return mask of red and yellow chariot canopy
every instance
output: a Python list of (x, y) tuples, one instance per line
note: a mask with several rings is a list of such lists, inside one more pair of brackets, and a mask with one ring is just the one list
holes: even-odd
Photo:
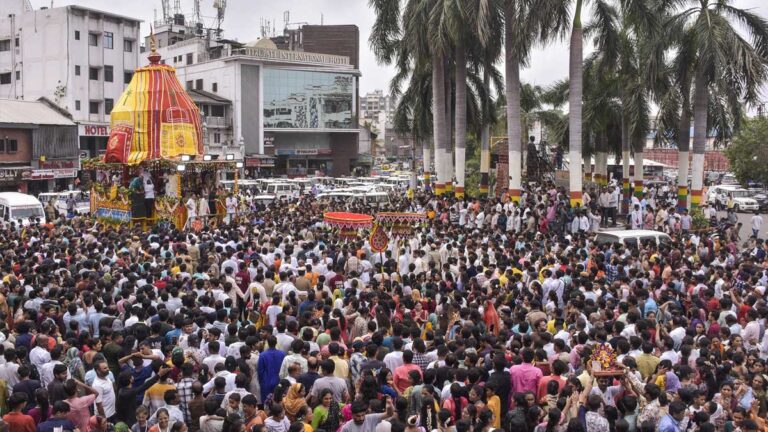
[(155, 51), (149, 56), (151, 64), (136, 70), (130, 83), (111, 112), (111, 129), (104, 162), (135, 165), (147, 160), (164, 159), (176, 159), (183, 155), (198, 156), (204, 153), (199, 109), (177, 79), (174, 68), (163, 64), (159, 64), (159, 55)]

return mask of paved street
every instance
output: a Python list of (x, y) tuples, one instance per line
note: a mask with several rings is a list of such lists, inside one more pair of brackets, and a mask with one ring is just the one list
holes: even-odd
[[(744, 241), (750, 237), (752, 233), (751, 230), (751, 219), (754, 213), (738, 213), (738, 219), (743, 225), (740, 233), (742, 241)], [(764, 221), (763, 229), (760, 233), (760, 238), (766, 238), (768, 235), (768, 214), (762, 214)], [(720, 218), (725, 216), (725, 212), (718, 212), (718, 217)]]

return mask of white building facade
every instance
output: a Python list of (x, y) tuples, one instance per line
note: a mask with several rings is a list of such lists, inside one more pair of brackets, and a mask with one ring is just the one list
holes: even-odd
[(0, 4), (0, 97), (30, 100), (47, 97), (69, 112), (78, 125), (81, 156), (88, 157), (97, 156), (105, 150), (109, 129), (109, 113), (129, 82), (135, 69), (139, 66), (140, 20), (110, 13), (77, 6), (68, 6), (33, 10), (25, 0), (3, 0)]
[[(177, 77), (187, 89), (212, 93), (232, 103), (232, 138), (218, 143), (207, 142), (211, 154), (234, 154), (236, 159), (244, 161), (250, 175), (258, 176), (266, 167), (271, 174), (297, 176), (319, 173), (330, 175), (348, 174), (358, 156), (357, 89), (360, 72), (350, 65), (348, 57), (276, 49), (270, 40), (249, 44), (221, 43), (202, 38), (192, 38), (158, 49), (164, 63), (175, 67)], [(211, 124), (216, 120), (208, 117), (205, 122)]]

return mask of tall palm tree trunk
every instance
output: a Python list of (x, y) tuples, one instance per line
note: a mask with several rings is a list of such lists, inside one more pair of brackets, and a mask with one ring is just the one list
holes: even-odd
[(583, 78), (583, 32), (580, 18), (582, 5), (582, 0), (576, 0), (576, 6), (570, 42), (569, 75), (569, 130), (570, 196), (571, 206), (582, 205), (582, 200), (582, 106)]
[[(487, 196), (489, 192), (490, 156), (490, 124), (484, 113), (483, 124), (481, 131), (480, 143), (481, 147), (480, 162), (480, 185), (479, 190), (481, 196)], [(487, 68), (484, 68), (484, 75), (483, 80), (485, 88), (489, 88), (489, 84), (490, 80)]]
[(691, 208), (697, 208), (701, 203), (703, 183), (705, 153), (707, 133), (707, 115), (708, 91), (706, 79), (702, 68), (698, 68), (695, 79), (694, 108), (693, 106), (694, 124), (692, 174)]
[(595, 165), (594, 180), (599, 188), (606, 185), (607, 176), (605, 175), (607, 168), (607, 154), (605, 150), (607, 143), (607, 137), (605, 132), (601, 132), (595, 156)]
[(423, 185), (425, 190), (429, 187), (431, 187), (431, 177), (432, 153), (430, 139), (424, 139), (422, 142), (422, 166), (424, 181)]
[(432, 82), (433, 104), (432, 110), (433, 116), (433, 127), (434, 131), (433, 135), (435, 143), (435, 169), (437, 176), (434, 191), (436, 195), (441, 196), (445, 193), (445, 170), (446, 136), (447, 130), (445, 111), (445, 81), (443, 56), (435, 54), (432, 59)]
[(463, 41), (459, 35), (455, 49), (455, 82), (456, 88), (455, 92), (456, 96), (455, 109), (455, 127), (456, 181), (455, 194), (456, 198), (464, 198), (465, 178), (466, 140), (466, 128), (467, 120), (466, 111), (467, 99), (466, 74), (467, 76), (465, 55)]
[(453, 190), (454, 165), (453, 154), (453, 138), (454, 134), (453, 123), (454, 118), (453, 113), (453, 107), (451, 77), (449, 71), (449, 60), (446, 58), (444, 73), (445, 102), (446, 120), (446, 135), (443, 167), (444, 167), (444, 176), (445, 193), (450, 194)]
[(418, 185), (418, 181), (416, 161), (416, 150), (418, 146), (422, 146), (418, 139), (412, 137), (411, 142), (411, 158), (409, 180), (409, 187), (411, 191), (415, 193), (417, 189)]
[(515, 0), (509, 0), (505, 12), (505, 87), (507, 107), (508, 157), (509, 170), (508, 174), (509, 182), (508, 191), (512, 202), (519, 202), (521, 195), (522, 181), (522, 137), (520, 97), (521, 86), (520, 82), (519, 59), (515, 44), (516, 13)]
[(634, 139), (634, 191), (637, 198), (641, 200), (642, 198), (644, 187), (644, 174), (643, 151), (643, 147), (644, 145), (642, 137), (638, 137)]
[(678, 211), (683, 212), (681, 211), (688, 208), (688, 174), (690, 166), (690, 125), (691, 121), (689, 107), (687, 101), (684, 102), (679, 121), (678, 136), (678, 176), (677, 180), (678, 190)]
[(622, 204), (621, 206), (623, 213), (627, 214), (630, 197), (630, 157), (631, 153), (630, 149), (629, 132), (629, 128), (628, 121), (623, 113), (622, 117), (621, 134), (622, 144), (621, 142), (622, 156)]

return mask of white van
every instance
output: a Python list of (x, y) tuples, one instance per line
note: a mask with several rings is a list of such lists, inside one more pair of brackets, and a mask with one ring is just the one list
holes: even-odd
[(317, 199), (324, 202), (334, 202), (349, 203), (353, 202), (359, 198), (361, 194), (353, 192), (344, 190), (332, 190), (334, 191), (325, 192), (318, 194)]
[(16, 192), (2, 192), (0, 195), (0, 219), (6, 223), (21, 221), (24, 226), (30, 225), (30, 218), (35, 218), (39, 219), (41, 223), (46, 223), (46, 218), (43, 206), (39, 200), (33, 196)]
[(656, 244), (667, 243), (672, 243), (671, 238), (666, 233), (652, 230), (613, 230), (611, 231), (602, 231), (597, 234), (595, 241), (598, 245), (619, 243), (628, 246), (636, 247), (650, 241)]
[(382, 209), (388, 209), (391, 205), (390, 201), (389, 196), (386, 192), (368, 192), (363, 195), (365, 203), (375, 208)]
[(299, 188), (296, 184), (290, 183), (269, 183), (263, 192), (267, 195), (273, 195), (277, 198), (298, 198), (299, 194)]

